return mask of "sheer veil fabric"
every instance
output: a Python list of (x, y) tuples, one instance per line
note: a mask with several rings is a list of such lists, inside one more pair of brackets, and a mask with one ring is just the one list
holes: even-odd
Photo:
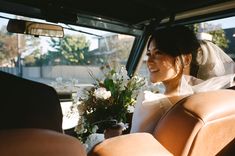
[(197, 74), (197, 78), (201, 79), (206, 80), (213, 77), (217, 77), (232, 74), (234, 74), (235, 70), (234, 62), (223, 50), (213, 43), (209, 41), (200, 41), (201, 49), (198, 53), (197, 56), (197, 62), (199, 65), (199, 69)]
[[(196, 72), (197, 78), (189, 75), (183, 75), (182, 77), (180, 86), (178, 94), (180, 96), (186, 96), (194, 93), (207, 91), (225, 88), (227, 88), (233, 85), (235, 69), (235, 63), (225, 52), (212, 42), (208, 41), (200, 41), (201, 49), (198, 53), (196, 60), (199, 68), (197, 74)], [(149, 91), (145, 91), (141, 93), (138, 97), (133, 116), (132, 121), (131, 133), (136, 132), (147, 132), (152, 133), (157, 123), (160, 119), (163, 114), (174, 105), (170, 101), (164, 94), (164, 88), (162, 93), (158, 93), (156, 94)]]
[(185, 74), (182, 78), (180, 90), (179, 95), (185, 94), (190, 94), (200, 92), (213, 90), (231, 87), (233, 85), (235, 69), (235, 63), (223, 50), (213, 43), (209, 41), (200, 41), (201, 48), (198, 52), (196, 60), (199, 68), (198, 67), (197, 77), (190, 76)]

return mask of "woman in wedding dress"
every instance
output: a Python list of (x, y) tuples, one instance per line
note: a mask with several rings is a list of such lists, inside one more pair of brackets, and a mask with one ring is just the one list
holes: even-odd
[(216, 45), (209, 41), (198, 41), (193, 31), (183, 26), (177, 26), (164, 29), (157, 30), (152, 34), (147, 46), (147, 57), (148, 55), (147, 65), (150, 75), (150, 81), (153, 83), (159, 83), (164, 87), (164, 91), (161, 93), (153, 93), (149, 91), (144, 91), (138, 96), (132, 120), (131, 133), (138, 132), (146, 132), (153, 133), (157, 123), (165, 112), (181, 99), (189, 95), (194, 93), (218, 89), (229, 87), (233, 85), (234, 73), (234, 61)]

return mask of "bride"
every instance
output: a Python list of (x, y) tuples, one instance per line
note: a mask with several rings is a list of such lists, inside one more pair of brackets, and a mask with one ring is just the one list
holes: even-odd
[(145, 91), (139, 94), (133, 115), (131, 129), (131, 133), (138, 132), (147, 132), (152, 133), (162, 115), (170, 108), (181, 99), (189, 95), (194, 93), (218, 89), (229, 87), (233, 85), (235, 68), (233, 60), (221, 49), (210, 41), (198, 41), (193, 31), (183, 26), (177, 26), (164, 29), (157, 30), (152, 34), (147, 46), (147, 57), (148, 55), (147, 65), (150, 75), (150, 81), (153, 83), (159, 83), (163, 85), (164, 89), (163, 93), (153, 93), (149, 91)]

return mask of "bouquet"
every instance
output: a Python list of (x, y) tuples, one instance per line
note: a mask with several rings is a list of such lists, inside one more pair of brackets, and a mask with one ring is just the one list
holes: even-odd
[(123, 66), (118, 70), (111, 69), (109, 66), (106, 66), (101, 68), (105, 77), (101, 80), (94, 77), (92, 73), (89, 74), (95, 79), (94, 86), (86, 90), (83, 95), (79, 100), (78, 109), (80, 115), (80, 119), (76, 129), (77, 134), (79, 139), (83, 142), (85, 142), (88, 136), (94, 133), (101, 132), (102, 134), (105, 129), (114, 124), (121, 123), (127, 124), (127, 113), (129, 113), (129, 107), (134, 105), (139, 90), (145, 83), (145, 79), (138, 76), (134, 75), (130, 78), (127, 74), (127, 72)]

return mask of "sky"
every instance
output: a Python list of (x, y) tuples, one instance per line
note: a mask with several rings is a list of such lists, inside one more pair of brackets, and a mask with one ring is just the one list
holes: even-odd
[(224, 30), (225, 29), (226, 29), (235, 27), (235, 17), (229, 17), (231, 18), (226, 18), (218, 20), (215, 20), (210, 22), (206, 22), (206, 23), (215, 24), (215, 25), (220, 24)]

